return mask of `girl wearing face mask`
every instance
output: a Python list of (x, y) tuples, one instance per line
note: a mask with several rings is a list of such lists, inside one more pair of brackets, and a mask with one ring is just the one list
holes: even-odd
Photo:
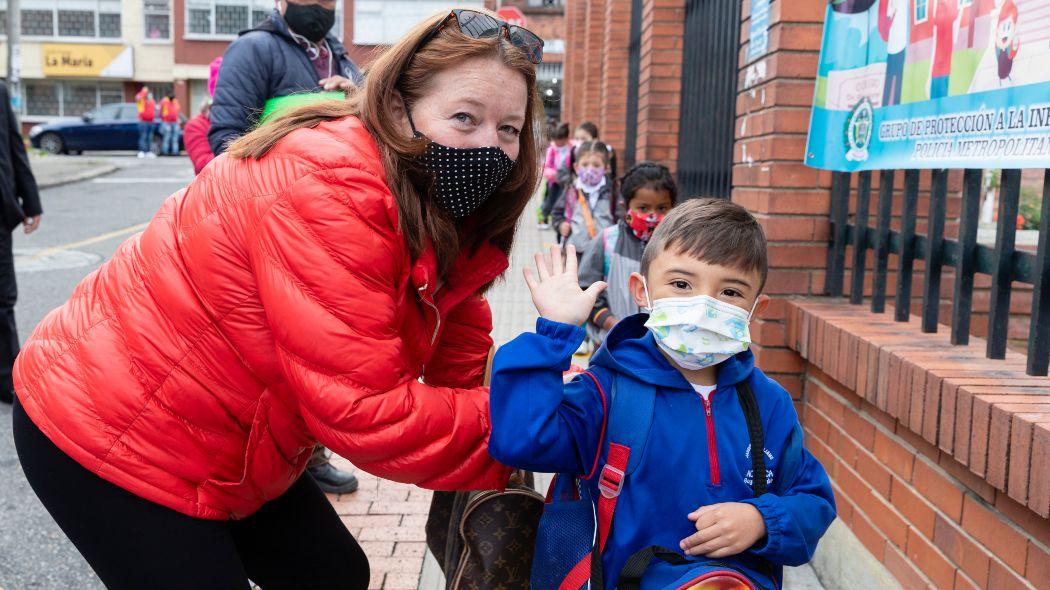
[(610, 160), (611, 149), (601, 141), (587, 141), (577, 146), (573, 151), (571, 164), (573, 172), (572, 184), (566, 188), (564, 198), (552, 209), (552, 221), (562, 238), (562, 246), (573, 245), (581, 257), (589, 242), (617, 221), (617, 211), (614, 188), (615, 169)]
[(364, 87), (349, 99), (300, 107), (236, 141), (185, 188), (172, 195), (143, 232), (132, 237), (30, 335), (15, 368), (14, 436), (23, 471), (39, 498), (109, 589), (198, 589), (262, 587), (365, 590), (370, 582), (366, 557), (313, 479), (303, 472), (318, 441), (375, 476), (441, 490), (503, 488), (511, 473), (487, 454), (489, 392), (483, 385), (493, 320), (483, 293), (505, 270), (516, 229), (540, 176), (536, 74), (543, 41), (484, 12), (457, 10), (431, 16), (376, 59)]
[(617, 224), (607, 228), (588, 245), (579, 266), (580, 287), (585, 289), (602, 280), (609, 287), (600, 294), (589, 317), (587, 328), (589, 336), (599, 345), (620, 319), (636, 314), (641, 311), (629, 289), (629, 276), (639, 271), (644, 250), (656, 228), (675, 204), (677, 197), (677, 185), (668, 168), (655, 162), (641, 162), (626, 172), (620, 183), (626, 214)]

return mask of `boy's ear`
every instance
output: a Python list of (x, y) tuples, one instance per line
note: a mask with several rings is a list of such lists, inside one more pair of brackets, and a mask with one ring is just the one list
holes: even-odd
[(649, 302), (646, 296), (646, 291), (644, 281), (641, 274), (637, 273), (632, 273), (629, 278), (629, 282), (628, 284), (629, 290), (635, 302), (639, 307), (644, 309), (649, 307)]
[(761, 316), (763, 312), (767, 309), (772, 299), (767, 294), (761, 294), (758, 298), (754, 311), (752, 315), (752, 321), (757, 318)]

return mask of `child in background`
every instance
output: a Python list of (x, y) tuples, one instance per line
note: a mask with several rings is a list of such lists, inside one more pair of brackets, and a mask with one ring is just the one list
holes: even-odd
[(593, 122), (586, 121), (577, 126), (574, 132), (573, 139), (573, 144), (578, 145), (587, 142), (592, 142), (599, 139), (599, 132), (597, 127)]
[(572, 181), (571, 163), (573, 147), (569, 140), (569, 124), (561, 123), (552, 128), (550, 134), (550, 144), (547, 151), (544, 168), (544, 176), (547, 182), (546, 187), (546, 193), (542, 207), (539, 229), (545, 230), (550, 228), (550, 220), (552, 209), (564, 193), (565, 186)]
[(640, 310), (628, 288), (628, 278), (639, 271), (644, 249), (656, 228), (675, 204), (677, 197), (677, 186), (668, 168), (655, 162), (641, 162), (626, 172), (620, 183), (623, 203), (627, 212), (624, 219), (602, 231), (587, 247), (579, 266), (580, 287), (585, 289), (602, 280), (609, 286), (598, 298), (590, 315), (587, 329), (591, 340), (600, 344), (620, 319), (637, 314)]
[(587, 244), (606, 228), (616, 224), (617, 207), (615, 202), (612, 178), (615, 178), (615, 169), (611, 166), (609, 146), (599, 141), (588, 141), (576, 146), (572, 153), (573, 184), (564, 190), (564, 197), (555, 204), (552, 211), (552, 220), (562, 238), (563, 246), (572, 245), (581, 257)]
[[(649, 590), (691, 588), (705, 582), (719, 588), (782, 588), (782, 566), (807, 563), (835, 515), (834, 495), (824, 467), (804, 448), (802, 432), (790, 393), (755, 367), (748, 325), (770, 302), (761, 294), (767, 274), (767, 243), (759, 222), (741, 206), (724, 199), (695, 199), (675, 207), (655, 231), (643, 255), (640, 272), (629, 277), (629, 288), (636, 304), (652, 311), (620, 320), (593, 359), (589, 371), (563, 386), (562, 372), (585, 335), (582, 327), (604, 283), (580, 290), (572, 246), (564, 264), (558, 250), (537, 259), (539, 275), (526, 268), (525, 277), (540, 317), (535, 333), (525, 333), (499, 349), (494, 359), (490, 396), (491, 431), (489, 454), (504, 464), (533, 471), (558, 473), (541, 526), (533, 570), (533, 588), (580, 587), (601, 571), (604, 590), (614, 590), (627, 577)], [(592, 504), (576, 511), (580, 501)]]

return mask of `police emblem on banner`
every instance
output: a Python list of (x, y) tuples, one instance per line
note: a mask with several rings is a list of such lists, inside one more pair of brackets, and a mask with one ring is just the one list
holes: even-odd
[(866, 161), (869, 156), (868, 148), (871, 142), (873, 127), (873, 116), (874, 110), (872, 104), (868, 98), (864, 96), (853, 109), (847, 122), (845, 131), (846, 143), (850, 148), (845, 155), (846, 159), (852, 161)]

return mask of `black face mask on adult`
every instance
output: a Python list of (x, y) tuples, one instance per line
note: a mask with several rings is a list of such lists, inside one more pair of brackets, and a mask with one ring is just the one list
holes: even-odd
[(467, 217), (483, 205), (504, 183), (515, 165), (514, 161), (498, 146), (470, 148), (454, 148), (434, 142), (418, 131), (409, 115), (409, 122), (416, 137), (428, 140), (427, 150), (420, 158), (420, 162), (427, 171), (433, 175), (432, 196), (440, 208), (457, 220)]
[(286, 0), (287, 6), (284, 16), (285, 21), (294, 32), (315, 43), (320, 42), (335, 23), (335, 10), (327, 9), (317, 4), (305, 5), (296, 4)]

